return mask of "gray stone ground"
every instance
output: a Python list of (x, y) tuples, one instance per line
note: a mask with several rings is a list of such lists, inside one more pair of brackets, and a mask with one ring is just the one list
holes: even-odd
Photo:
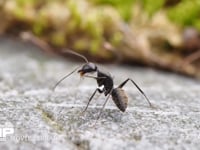
[(42, 52), (32, 45), (15, 40), (0, 38), (0, 119), (1, 123), (0, 130), (3, 134), (3, 129), (8, 128), (8, 132), (14, 132), (13, 134), (7, 135), (6, 140), (0, 133), (0, 150), (15, 149), (20, 149), (24, 150), (29, 149), (51, 149), (55, 150), (66, 149), (90, 149), (94, 150), (109, 149), (115, 150), (128, 149), (200, 149), (200, 82), (192, 79), (170, 73), (163, 72), (145, 68), (125, 66), (104, 66), (104, 69), (110, 72), (114, 77), (116, 85), (121, 83), (125, 79), (129, 77), (133, 78), (145, 92), (153, 104), (155, 108), (150, 108), (147, 103), (134, 86), (129, 82), (125, 88), (129, 99), (129, 103), (127, 111), (123, 113), (119, 111), (110, 99), (101, 117), (95, 126), (94, 124), (105, 99), (103, 95), (98, 98), (97, 95), (84, 115), (80, 115), (87, 103), (88, 99), (96, 87), (96, 82), (91, 79), (80, 80), (78, 74), (74, 74), (63, 82), (53, 93), (50, 88), (63, 76), (69, 72), (75, 67), (80, 64), (70, 61), (66, 61), (60, 58), (46, 55)]

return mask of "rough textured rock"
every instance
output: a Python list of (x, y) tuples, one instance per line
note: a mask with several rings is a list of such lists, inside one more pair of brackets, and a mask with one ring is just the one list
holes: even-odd
[(64, 61), (63, 59), (45, 54), (32, 45), (15, 40), (0, 38), (0, 125), (0, 129), (7, 127), (6, 123), (13, 125), (14, 133), (7, 136), (6, 140), (0, 142), (0, 149), (54, 149), (90, 149), (94, 150), (103, 149), (139, 149), (200, 149), (200, 85), (198, 81), (166, 72), (156, 71), (151, 69), (126, 66), (100, 66), (108, 71), (114, 76), (115, 84), (118, 85), (128, 77), (133, 78), (145, 92), (155, 107), (151, 109), (148, 104), (132, 83), (128, 83), (124, 88), (129, 98), (127, 111), (123, 113), (118, 110), (111, 99), (108, 102), (100, 119), (94, 124), (105, 99), (103, 95), (98, 98), (97, 94), (85, 114), (81, 114), (87, 103), (88, 99), (96, 87), (96, 82), (91, 79), (80, 80), (79, 76), (75, 73), (58, 86), (54, 93), (50, 90), (58, 80), (80, 64), (70, 61)]

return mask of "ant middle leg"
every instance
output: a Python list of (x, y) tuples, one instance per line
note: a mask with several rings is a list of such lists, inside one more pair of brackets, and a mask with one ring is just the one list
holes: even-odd
[[(85, 108), (82, 113), (84, 113), (87, 109), (89, 105), (97, 91), (100, 93), (100, 94), (104, 92), (104, 88), (102, 89), (101, 90), (99, 86), (97, 89), (96, 87), (96, 89), (93, 93), (89, 99), (89, 100)], [(84, 77), (96, 79), (96, 80), (100, 78), (106, 78), (104, 77), (98, 77), (86, 75), (84, 75)]]
[(93, 93), (89, 99), (89, 100), (85, 108), (82, 113), (84, 113), (87, 109), (89, 105), (97, 91), (100, 93), (104, 93), (102, 92), (104, 91), (98, 88), (96, 88), (96, 89)]
[[(111, 91), (108, 95), (101, 109), (96, 121), (97, 123), (97, 120), (101, 117), (103, 110), (104, 109), (107, 102), (111, 95), (112, 91), (111, 89)], [(95, 124), (96, 124), (96, 123), (95, 122)]]
[(124, 85), (130, 80), (136, 87), (145, 98), (151, 107), (152, 107), (152, 105), (150, 101), (142, 90), (132, 79), (129, 78), (127, 79), (118, 86), (118, 88), (123, 88)]

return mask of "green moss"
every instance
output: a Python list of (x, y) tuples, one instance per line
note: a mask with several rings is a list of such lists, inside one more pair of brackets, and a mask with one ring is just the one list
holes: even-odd
[(165, 0), (152, 0), (154, 1), (150, 0), (144, 0), (142, 1), (143, 5), (143, 6), (145, 10), (148, 14), (150, 16), (151, 16), (160, 9), (161, 9), (164, 4)]
[(116, 9), (124, 20), (125, 21), (127, 22), (130, 21), (132, 15), (132, 11), (133, 5), (136, 0), (89, 0), (92, 2), (96, 4), (97, 5), (110, 5), (114, 7), (115, 9), (116, 7)]
[(70, 0), (72, 1), (69, 1), (68, 5), (69, 11), (70, 9), (71, 16), (73, 19), (74, 24), (73, 22), (74, 27), (78, 26), (77, 27), (81, 24), (81, 18), (82, 20), (81, 15), (79, 11), (78, 4), (78, 3), (74, 1)]
[(35, 22), (33, 24), (32, 29), (34, 34), (39, 36), (43, 34), (43, 32), (47, 27), (47, 23), (48, 25), (47, 21), (48, 21), (45, 17), (40, 14), (39, 13), (37, 20), (35, 20)]
[(16, 0), (19, 7), (23, 7), (28, 4), (31, 5), (38, 3), (38, 0)]
[(77, 50), (81, 50), (88, 49), (88, 40), (84, 38), (83, 38), (76, 40), (76, 41), (74, 45), (74, 48)]
[(23, 20), (25, 18), (25, 14), (23, 8), (17, 7), (14, 12), (15, 17), (21, 20)]
[(193, 22), (195, 28), (196, 27), (199, 31), (200, 33), (200, 19), (198, 19)]
[(92, 40), (92, 41), (90, 45), (90, 51), (92, 55), (98, 54), (97, 53), (100, 49), (100, 47), (102, 42), (100, 41), (101, 40), (96, 39)]
[(171, 20), (178, 23), (178, 24), (185, 25), (183, 26), (188, 25), (194, 25), (192, 24), (197, 21), (194, 20), (199, 20), (200, 18), (199, 13), (200, 15), (200, 1), (198, 0), (194, 0), (190, 1), (188, 0), (184, 0), (184, 1), (180, 3), (176, 6), (169, 9), (168, 11), (168, 15)]
[(64, 46), (66, 43), (65, 36), (64, 32), (54, 32), (56, 33), (52, 34), (51, 41), (53, 45), (57, 46), (61, 47), (59, 46)]
[(112, 44), (117, 46), (118, 45), (120, 44), (123, 38), (123, 36), (120, 32), (116, 32), (116, 34), (115, 32), (112, 38), (111, 37), (111, 42)]

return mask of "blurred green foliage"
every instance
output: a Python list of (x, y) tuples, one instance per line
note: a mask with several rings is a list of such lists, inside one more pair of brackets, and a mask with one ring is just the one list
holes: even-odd
[(179, 0), (175, 6), (173, 2), (170, 6), (166, 7), (165, 4), (170, 0), (89, 0), (99, 5), (110, 5), (116, 8), (119, 12), (124, 20), (128, 22), (132, 17), (132, 9), (135, 4), (140, 4), (142, 7), (145, 13), (147, 13), (149, 17), (151, 17), (158, 11), (162, 9), (162, 10), (166, 11), (169, 18), (170, 19), (176, 23), (177, 23), (182, 26), (194, 26), (200, 30), (200, 0)]
[[(182, 40), (182, 35), (184, 27), (191, 26), (195, 27), (200, 30), (200, 0), (0, 0), (0, 15), (1, 19), (0, 26), (0, 33), (12, 33), (20, 35), (27, 35), (22, 33), (28, 33), (33, 36), (29, 36), (36, 39), (43, 41), (59, 51), (60, 48), (69, 48), (99, 59), (110, 60), (110, 58), (114, 58), (115, 53), (121, 53), (125, 59), (131, 59), (141, 62), (147, 63), (153, 61), (157, 61), (158, 64), (165, 64), (162, 66), (167, 66), (165, 62), (169, 62), (168, 66), (172, 67), (171, 62), (167, 54), (165, 58), (159, 56), (167, 51), (166, 43), (173, 47), (174, 51), (181, 49)], [(177, 60), (178, 63), (179, 56), (177, 57), (172, 57), (173, 61)], [(156, 58), (155, 54), (159, 52), (161, 52)], [(154, 55), (148, 55), (152, 53)]]
[[(167, 14), (170, 20), (184, 27), (185, 26), (193, 26), (200, 30), (200, 0), (174, 0), (176, 1), (175, 5), (173, 1), (171, 0), (85, 0), (87, 1), (98, 7), (101, 6), (110, 6), (116, 10), (121, 16), (124, 21), (127, 22), (131, 21), (133, 13), (133, 9), (135, 5), (140, 5), (144, 11), (143, 13), (145, 13), (150, 17), (152, 17), (156, 12), (160, 10), (164, 10)], [(72, 17), (74, 17), (76, 21), (75, 21), (73, 26), (80, 24), (82, 19), (80, 14), (79, 13), (78, 9), (80, 8), (79, 4), (80, 0), (73, 0), (75, 1), (67, 0), (15, 0), (16, 5), (17, 3), (17, 7), (14, 12), (15, 16), (19, 19), (22, 19), (26, 17), (25, 10), (24, 12), (24, 7), (30, 6), (38, 8), (42, 6), (43, 4), (52, 3), (59, 3), (61, 2), (66, 4), (66, 8), (70, 9)], [(36, 34), (40, 34), (40, 33), (46, 25), (44, 18), (39, 15), (38, 18), (39, 22), (37, 22), (33, 29)], [(88, 26), (92, 26), (91, 23), (88, 23)], [(168, 5), (166, 7), (166, 4), (170, 4)], [(97, 32), (101, 32), (103, 31), (99, 31)], [(42, 12), (37, 12), (40, 13)]]
[(144, 0), (142, 1), (144, 9), (148, 14), (150, 16), (151, 16), (157, 11), (160, 9), (161, 9), (165, 2), (165, 0), (153, 0), (155, 1), (149, 0)]
[(183, 0), (174, 7), (169, 8), (168, 13), (169, 18), (174, 21), (181, 25), (186, 26), (191, 25), (189, 26), (194, 26), (198, 28), (200, 31), (200, 0)]
[(136, 0), (89, 0), (97, 4), (98, 5), (110, 5), (116, 8), (119, 12), (122, 17), (125, 21), (129, 21), (131, 19), (132, 11), (133, 4), (134, 4)]

